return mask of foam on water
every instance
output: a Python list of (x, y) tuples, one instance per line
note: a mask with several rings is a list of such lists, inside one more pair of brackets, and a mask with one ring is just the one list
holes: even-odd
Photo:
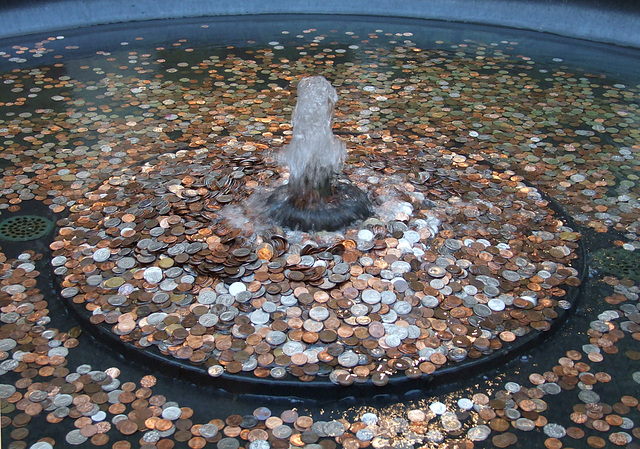
[(280, 159), (289, 169), (288, 183), (280, 187), (267, 196), (265, 214), (279, 224), (294, 229), (318, 231), (322, 230), (331, 231), (342, 228), (357, 220), (368, 217), (372, 212), (370, 203), (366, 193), (350, 183), (341, 175), (347, 152), (345, 143), (333, 133), (331, 125), (335, 103), (338, 99), (336, 89), (322, 76), (305, 77), (298, 83), (298, 97), (292, 118), (292, 139), (282, 152)]
[(319, 191), (325, 188), (325, 184), (336, 174), (341, 173), (347, 153), (345, 142), (333, 134), (331, 125), (335, 103), (338, 99), (337, 93), (334, 87), (322, 76), (314, 76), (301, 79), (296, 90), (298, 97), (292, 117), (293, 134), (290, 144), (286, 146), (282, 154), (282, 161), (289, 167), (290, 175), (289, 183), (291, 187), (304, 193)]

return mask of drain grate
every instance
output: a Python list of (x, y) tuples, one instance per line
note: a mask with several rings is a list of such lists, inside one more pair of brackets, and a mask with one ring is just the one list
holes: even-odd
[(35, 240), (48, 234), (52, 229), (54, 224), (52, 221), (40, 216), (30, 215), (21, 215), (8, 218), (0, 222), (0, 238), (9, 241), (28, 241)]
[(638, 265), (637, 254), (620, 248), (607, 248), (597, 251), (594, 256), (593, 268), (607, 275), (611, 275), (623, 278), (627, 278), (636, 281), (640, 281), (640, 268)]

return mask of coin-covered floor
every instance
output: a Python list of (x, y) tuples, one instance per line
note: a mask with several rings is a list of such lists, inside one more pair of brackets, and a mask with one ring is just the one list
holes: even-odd
[[(3, 176), (0, 191), (1, 296), (0, 385), (2, 444), (9, 448), (108, 447), (332, 448), (487, 447), (638, 447), (640, 328), (637, 252), (640, 204), (638, 200), (640, 64), (637, 51), (502, 29), (416, 21), (268, 16), (145, 23), (93, 28), (0, 43), (0, 139)], [(343, 177), (366, 192), (374, 207), (373, 216), (338, 231), (309, 233), (279, 228), (260, 212), (259, 201), (288, 178), (287, 169), (278, 165), (278, 152), (289, 141), (298, 80), (311, 75), (324, 75), (338, 92), (333, 128), (349, 149)]]

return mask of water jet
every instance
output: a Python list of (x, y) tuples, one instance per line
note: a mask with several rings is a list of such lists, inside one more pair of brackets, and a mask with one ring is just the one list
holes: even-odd
[(331, 127), (335, 103), (339, 100), (335, 88), (322, 76), (304, 77), (299, 83), (297, 88), (298, 98), (292, 117), (293, 135), (291, 141), (285, 148), (281, 157), (282, 162), (288, 166), (290, 175), (288, 183), (275, 189), (266, 199), (267, 215), (281, 225), (305, 231), (332, 231), (342, 228), (356, 220), (368, 217), (372, 212), (371, 205), (365, 192), (340, 177), (347, 152), (345, 142), (333, 134)]

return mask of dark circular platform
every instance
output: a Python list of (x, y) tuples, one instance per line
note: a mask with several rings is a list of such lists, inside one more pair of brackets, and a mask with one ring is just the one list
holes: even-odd
[(365, 192), (347, 182), (341, 181), (333, 183), (331, 196), (314, 202), (304, 204), (297, 192), (289, 188), (288, 184), (279, 187), (267, 196), (265, 215), (281, 225), (294, 230), (311, 231), (334, 231), (345, 227), (353, 222), (367, 218), (372, 214), (371, 204)]

